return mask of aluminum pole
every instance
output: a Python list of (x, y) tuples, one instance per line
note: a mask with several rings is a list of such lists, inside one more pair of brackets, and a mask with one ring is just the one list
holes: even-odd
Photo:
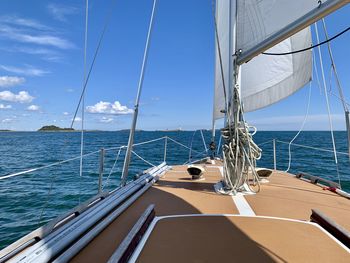
[(269, 37), (257, 45), (250, 49), (246, 50), (242, 50), (242, 54), (237, 58), (237, 63), (241, 65), (242, 64), (247, 62), (256, 56), (268, 49), (272, 47), (291, 36), (324, 17), (345, 5), (350, 2), (349, 0), (328, 0), (295, 21), (273, 34)]
[(152, 12), (150, 21), (149, 26), (145, 47), (143, 59), (140, 76), (138, 86), (137, 94), (135, 103), (134, 110), (132, 125), (130, 131), (127, 150), (126, 153), (123, 169), (121, 181), (121, 185), (125, 185), (128, 174), (129, 167), (131, 156), (132, 151), (132, 147), (134, 140), (134, 135), (136, 127), (140, 98), (143, 85), (144, 75), (145, 70), (147, 62), (149, 46), (153, 25), (153, 19), (154, 17), (157, 0), (154, 0), (153, 3)]
[(100, 151), (99, 168), (99, 172), (98, 189), (98, 190), (99, 195), (102, 191), (102, 181), (104, 170), (104, 161), (105, 149), (103, 148), (102, 147)]
[(273, 139), (273, 156), (274, 170), (277, 170), (276, 155), (276, 141), (277, 140)]

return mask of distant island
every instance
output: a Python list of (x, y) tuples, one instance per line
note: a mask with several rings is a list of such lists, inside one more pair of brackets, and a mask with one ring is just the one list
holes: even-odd
[(47, 125), (49, 126), (44, 126), (39, 129), (38, 131), (47, 132), (63, 131), (76, 131), (72, 128), (61, 128), (57, 126), (53, 125)]

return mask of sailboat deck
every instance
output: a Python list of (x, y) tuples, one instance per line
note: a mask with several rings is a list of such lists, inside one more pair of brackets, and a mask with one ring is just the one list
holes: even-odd
[[(263, 184), (259, 193), (255, 195), (246, 195), (242, 198), (248, 201), (248, 207), (241, 208), (242, 204), (230, 196), (217, 194), (214, 190), (214, 184), (221, 180), (220, 165), (209, 165), (204, 165), (205, 171), (203, 179), (192, 181), (186, 170), (187, 166), (175, 166), (147, 191), (142, 196), (78, 254), (73, 258), (71, 262), (106, 262), (117, 248), (149, 204), (155, 204), (156, 219), (165, 216), (155, 226), (140, 255), (139, 261), (144, 262), (185, 261), (189, 262), (203, 259), (208, 262), (226, 253), (226, 256), (232, 256), (233, 252), (249, 254), (247, 260), (260, 259), (267, 261), (283, 261), (294, 258), (300, 261), (320, 260), (319, 254), (326, 262), (329, 255), (333, 261), (342, 262), (349, 262), (350, 254), (327, 234), (314, 224), (306, 222), (281, 220), (276, 217), (309, 221), (312, 209), (317, 208), (333, 219), (348, 230), (350, 229), (350, 201), (331, 192), (322, 190), (319, 186), (308, 183), (282, 172), (275, 172), (268, 178), (269, 183)], [(247, 209), (254, 215), (267, 217), (249, 217), (243, 216)], [(225, 246), (232, 251), (227, 253)], [(287, 248), (280, 244), (288, 244)], [(176, 216), (171, 219), (166, 216)], [(208, 216), (213, 214), (222, 216)]]

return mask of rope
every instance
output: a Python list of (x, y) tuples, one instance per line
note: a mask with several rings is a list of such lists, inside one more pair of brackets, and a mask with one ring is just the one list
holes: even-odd
[[(204, 154), (206, 154), (206, 151), (204, 151), (200, 153), (195, 155), (193, 158), (194, 159)], [(189, 164), (194, 162), (197, 160), (193, 161), (188, 160), (184, 163), (182, 164), (184, 165)]]
[[(331, 62), (331, 66), (334, 72), (336, 78), (338, 90), (342, 103), (342, 104), (344, 111), (344, 112), (348, 111), (347, 104), (346, 106), (345, 99), (343, 94), (343, 90), (341, 85), (340, 80), (338, 76), (332, 50), (329, 42), (327, 42), (327, 47)], [(322, 18), (322, 23), (325, 35), (327, 40), (328, 40), (328, 34), (326, 26), (325, 20), (326, 19)]]
[[(235, 115), (233, 129), (229, 126), (224, 128), (221, 132), (224, 140), (223, 148), (224, 170), (223, 176), (224, 178), (225, 187), (222, 192), (226, 194), (234, 194), (238, 191), (246, 191), (246, 185), (251, 192), (256, 192), (260, 191), (259, 175), (256, 172), (256, 160), (261, 159), (261, 150), (255, 143), (251, 137), (256, 133), (256, 127), (250, 126), (245, 122), (242, 110), (242, 106), (239, 98), (238, 85), (235, 85), (234, 92), (234, 104), (238, 108), (232, 109)], [(258, 186), (257, 191), (251, 187), (251, 181), (254, 186)], [(253, 128), (253, 132), (249, 131)]]
[(134, 154), (140, 159), (146, 163), (153, 167), (157, 166), (148, 161), (143, 158), (134, 151), (131, 152)]
[[(0, 177), (0, 181), (1, 180), (17, 176), (30, 173), (36, 171), (51, 167), (55, 166), (72, 161), (80, 158), (80, 154), (79, 156), (68, 159), (50, 164), (48, 165), (32, 168), (27, 169), (27, 170), (11, 174)], [(84, 157), (92, 155), (97, 153), (100, 151), (96, 151), (86, 154), (84, 154)]]
[(217, 153), (221, 152), (220, 151), (220, 148), (222, 140), (222, 136), (220, 135), (218, 144), (217, 149)]
[[(42, 166), (31, 168), (26, 169), (26, 170), (6, 175), (0, 177), (0, 180), (8, 179), (13, 177), (30, 173), (44, 169), (62, 164), (82, 158), (80, 154), (79, 156), (74, 157), (64, 160), (60, 161), (50, 164)], [(165, 136), (159, 138), (135, 144), (132, 146), (138, 146), (150, 143), (161, 140), (167, 138), (177, 144), (187, 149), (190, 149), (187, 146), (169, 137)], [(117, 147), (113, 147), (105, 149), (105, 151), (116, 150), (122, 149), (128, 147), (126, 146), (121, 146)], [(83, 157), (86, 157), (100, 152), (99, 150), (84, 154)], [(201, 154), (200, 152), (194, 150), (192, 151)]]
[(308, 98), (306, 113), (301, 126), (299, 130), (295, 136), (292, 139), (289, 143), (288, 146), (288, 156), (289, 154), (288, 166), (285, 172), (288, 172), (290, 168), (291, 164), (291, 145), (294, 141), (299, 135), (303, 129), (305, 124), (308, 117), (310, 105), (311, 97), (311, 93), (312, 89), (311, 86), (311, 82), (310, 82)]
[(113, 171), (120, 156), (121, 150), (125, 147), (120, 147), (117, 153), (116, 158), (110, 171), (107, 177), (106, 182), (102, 187), (102, 190), (106, 187), (108, 186), (110, 177), (113, 172)]
[[(304, 145), (299, 144), (291, 143), (291, 145), (299, 147), (311, 149), (320, 151), (332, 153), (333, 154), (334, 152), (335, 151), (327, 149), (316, 147)], [(349, 153), (341, 152), (337, 151), (337, 154), (347, 155), (348, 157)], [(275, 141), (281, 143), (285, 144), (289, 144), (289, 142), (282, 141), (278, 140)]]
[[(181, 143), (176, 141), (170, 137), (168, 137), (168, 139), (177, 144), (189, 150), (191, 150), (191, 148)], [(192, 149), (192, 151), (196, 153), (201, 153), (197, 151)]]
[(270, 143), (274, 140), (270, 140), (266, 141), (262, 143), (257, 144), (259, 147), (268, 143)]
[(262, 54), (267, 55), (281, 56), (282, 55), (289, 55), (298, 53), (307, 51), (314, 48), (319, 47), (322, 45), (327, 43), (333, 40), (342, 35), (348, 31), (350, 30), (350, 27), (347, 27), (347, 28), (329, 39), (328, 38), (324, 41), (320, 42), (318, 40), (318, 44), (314, 45), (311, 45), (310, 47), (294, 51), (288, 52), (278, 53), (262, 52)]
[[(154, 139), (147, 141), (139, 143), (133, 144), (133, 147), (142, 145), (157, 141), (162, 140), (166, 138), (166, 136), (162, 137), (159, 138), (155, 139)], [(122, 147), (124, 148), (128, 147), (125, 145), (123, 146), (114, 147), (106, 148), (105, 151), (116, 150), (117, 150)]]
[[(340, 176), (339, 172), (337, 155), (335, 141), (334, 137), (332, 119), (330, 109), (328, 94), (327, 90), (325, 77), (324, 72), (322, 56), (320, 46), (318, 46), (318, 51), (320, 63), (321, 70), (323, 83), (327, 108), (329, 122), (331, 134), (332, 141), (334, 154), (334, 158), (337, 170), (338, 179), (340, 187), (341, 188)], [(319, 37), (318, 32), (317, 23), (315, 23), (315, 30), (317, 42), (319, 43)]]
[[(81, 133), (80, 152), (81, 155), (80, 158), (79, 177), (80, 175), (79, 184), (79, 203), (80, 205), (81, 186), (81, 182), (83, 174), (83, 161), (84, 141), (84, 131), (85, 111), (85, 92), (83, 95), (81, 107), (81, 119), (82, 117), (81, 126)], [(83, 69), (84, 73), (83, 74), (83, 82), (82, 84), (83, 86), (86, 80), (86, 65), (87, 49), (88, 29), (88, 14), (89, 2), (90, 1), (86, 0), (85, 21), (85, 29), (84, 46), (84, 50)]]
[(94, 54), (93, 59), (88, 72), (85, 83), (84, 83), (83, 87), (77, 106), (71, 123), (70, 128), (72, 128), (79, 109), (84, 95), (86, 90), (87, 85), (96, 60), (98, 54), (106, 31), (108, 27), (109, 23), (111, 19), (113, 8), (114, 10), (114, 5), (116, 2), (115, 0), (111, 0), (111, 5), (109, 9), (109, 13), (106, 17), (105, 23), (101, 34)]
[(206, 152), (208, 152), (208, 151), (204, 137), (202, 130), (200, 130), (201, 135), (204, 147)]

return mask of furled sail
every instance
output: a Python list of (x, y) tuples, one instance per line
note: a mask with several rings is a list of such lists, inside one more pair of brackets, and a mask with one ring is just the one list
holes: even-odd
[[(312, 73), (312, 58), (311, 51), (282, 56), (275, 56), (259, 55), (247, 63), (243, 64), (241, 68), (241, 95), (245, 112), (252, 111), (265, 107), (281, 100), (291, 95), (310, 81)], [(229, 23), (230, 23), (229, 12), (229, 3), (234, 1), (220, 0), (217, 3), (217, 21), (218, 41), (216, 41), (216, 56), (215, 79), (214, 106), (213, 116), (215, 120), (225, 117), (222, 112), (225, 108), (224, 91), (224, 85), (226, 90), (226, 94), (229, 94), (231, 81), (230, 77), (232, 70), (232, 55), (234, 51), (229, 43), (228, 37), (231, 33)], [(307, 28), (269, 49), (268, 52), (275, 53), (280, 53), (293, 51), (305, 48), (311, 46), (312, 42), (310, 29)], [(253, 33), (262, 29), (261, 28), (252, 26), (247, 28), (246, 36), (249, 34), (248, 30), (252, 31), (251, 34), (256, 34), (256, 40), (261, 32)], [(259, 2), (255, 4), (263, 2), (272, 3), (276, 1), (257, 1), (249, 0), (246, 2)], [(239, 40), (239, 29), (237, 29), (237, 45), (244, 42)], [(238, 1), (238, 12), (243, 4)], [(221, 61), (220, 63), (218, 44), (220, 45)], [(259, 19), (255, 16), (252, 20)], [(262, 6), (267, 8), (268, 4)], [(245, 42), (252, 43), (246, 40)]]

